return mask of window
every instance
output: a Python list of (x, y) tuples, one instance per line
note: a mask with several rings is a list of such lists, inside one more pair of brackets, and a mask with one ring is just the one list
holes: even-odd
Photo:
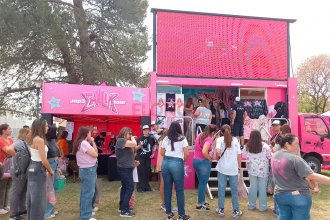
[(329, 132), (327, 127), (321, 118), (305, 118), (305, 128), (306, 132), (318, 135), (319, 136), (328, 136)]

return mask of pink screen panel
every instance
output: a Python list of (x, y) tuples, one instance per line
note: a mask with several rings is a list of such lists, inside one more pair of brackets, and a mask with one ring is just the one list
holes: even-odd
[(157, 11), (157, 75), (225, 78), (270, 79), (282, 80), (287, 79), (287, 21), (281, 20), (268, 20), (223, 16), (219, 16)]

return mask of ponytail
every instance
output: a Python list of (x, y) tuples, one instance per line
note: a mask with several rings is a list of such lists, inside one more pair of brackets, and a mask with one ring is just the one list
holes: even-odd
[(202, 144), (207, 137), (210, 136), (211, 133), (216, 131), (217, 130), (217, 126), (212, 124), (208, 124), (210, 125), (207, 125), (204, 129), (203, 133), (199, 136), (199, 144), (202, 145)]
[(231, 146), (231, 145), (233, 138), (231, 134), (231, 129), (229, 125), (226, 124), (222, 126), (221, 130), (224, 135), (224, 141), (226, 148), (230, 148)]

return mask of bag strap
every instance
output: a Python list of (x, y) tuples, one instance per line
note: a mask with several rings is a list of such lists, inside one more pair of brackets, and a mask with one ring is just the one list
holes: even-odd
[(225, 149), (222, 153), (219, 159), (219, 161), (224, 154), (227, 148), (226, 146)]
[(30, 150), (25, 141), (23, 141), (23, 143), (25, 147), (26, 148), (30, 158), (31, 158), (31, 155)]

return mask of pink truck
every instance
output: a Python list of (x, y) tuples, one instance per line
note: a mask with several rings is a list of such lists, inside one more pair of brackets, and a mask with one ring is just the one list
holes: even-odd
[(321, 172), (321, 163), (325, 166), (330, 165), (330, 118), (325, 116), (318, 115), (312, 114), (298, 114), (298, 135), (300, 140), (301, 150), (301, 155), (307, 162), (315, 172)]

